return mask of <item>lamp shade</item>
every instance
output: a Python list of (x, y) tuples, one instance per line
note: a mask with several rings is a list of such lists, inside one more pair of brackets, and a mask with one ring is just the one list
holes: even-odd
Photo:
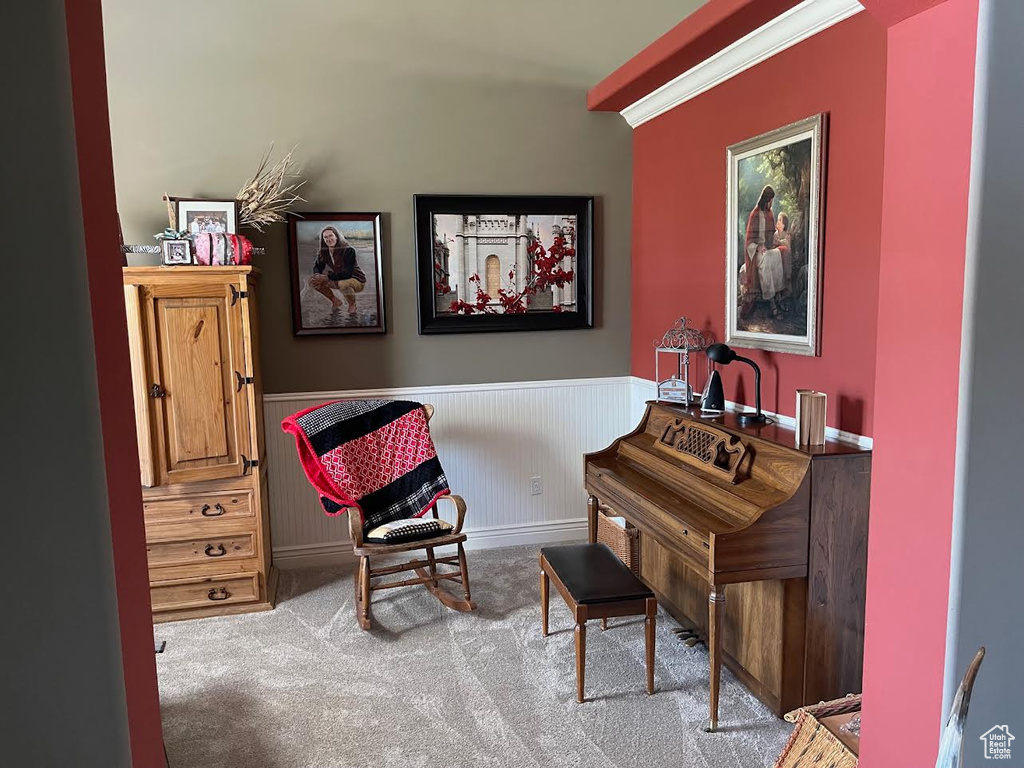
[(708, 347), (706, 354), (711, 361), (720, 364), (728, 364), (734, 361), (737, 356), (734, 350), (724, 343), (717, 343)]

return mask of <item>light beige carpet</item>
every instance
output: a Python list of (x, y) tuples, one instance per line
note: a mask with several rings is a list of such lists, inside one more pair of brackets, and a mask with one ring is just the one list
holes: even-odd
[(588, 768), (772, 766), (790, 730), (724, 670), (719, 733), (704, 734), (708, 702), (708, 658), (702, 645), (689, 650), (669, 631), (676, 624), (663, 613), (659, 615), (655, 696), (645, 695), (643, 624), (636, 620), (618, 619), (603, 633), (598, 622), (588, 624), (586, 704), (576, 703), (572, 622), (567, 608), (552, 589), (551, 636), (540, 637), (537, 546), (469, 552), (471, 584), (478, 611), (467, 615), (447, 610), (421, 586), (375, 593), (373, 632), (362, 632), (354, 622), (351, 570), (282, 571), (277, 609), (267, 613), (157, 625), (156, 640), (167, 640), (166, 651), (157, 656), (165, 738), (172, 768), (377, 768), (579, 766)]

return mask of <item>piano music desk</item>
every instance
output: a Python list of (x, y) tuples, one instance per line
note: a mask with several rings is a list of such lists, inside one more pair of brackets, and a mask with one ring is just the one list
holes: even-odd
[(598, 506), (605, 504), (640, 530), (640, 576), (654, 591), (660, 604), (681, 622), (695, 627), (707, 639), (710, 659), (709, 731), (717, 728), (720, 673), (722, 663), (779, 716), (798, 707), (861, 690), (870, 452), (853, 445), (832, 441), (817, 447), (797, 446), (795, 431), (773, 424), (743, 428), (732, 413), (712, 419), (700, 418), (699, 410), (651, 400), (638, 427), (602, 451), (585, 455), (585, 485), (589, 494), (590, 540), (595, 541)]

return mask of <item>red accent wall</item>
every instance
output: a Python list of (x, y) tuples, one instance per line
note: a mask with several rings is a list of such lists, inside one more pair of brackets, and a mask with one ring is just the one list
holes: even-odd
[(108, 114), (104, 49), (100, 0), (68, 0), (65, 6), (86, 253), (88, 268), (108, 499), (121, 635), (121, 648), (133, 765), (142, 768), (165, 766), (156, 672), (147, 562), (129, 356)]
[[(749, 351), (762, 368), (763, 407), (791, 416), (795, 409), (795, 389), (811, 387), (829, 393), (828, 424), (859, 434), (872, 435), (886, 72), (886, 30), (864, 12), (785, 51), (688, 102), (635, 129), (632, 282), (632, 374), (654, 379), (653, 343), (680, 314), (724, 340), (726, 146), (822, 111), (831, 113), (827, 165), (822, 338), (820, 358)], [(722, 369), (727, 399), (753, 404), (753, 378), (746, 366), (737, 363)], [(706, 364), (699, 360), (697, 382), (702, 383)]]
[(875, 419), (866, 626), (862, 767), (897, 768), (934, 765), (939, 735), (947, 622), (962, 312), (978, 4), (976, 0), (949, 0), (889, 29), (884, 181), (876, 365)]

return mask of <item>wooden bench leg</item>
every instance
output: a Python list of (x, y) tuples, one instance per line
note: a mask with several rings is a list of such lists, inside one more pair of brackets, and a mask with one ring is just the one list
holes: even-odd
[(605, 617), (601, 619), (601, 625), (602, 631), (607, 630), (608, 626), (608, 619)]
[(655, 639), (657, 604), (656, 599), (648, 598), (646, 605), (645, 632), (646, 666), (647, 680), (647, 694), (654, 694)]
[(710, 701), (709, 722), (706, 732), (713, 732), (717, 730), (718, 722), (719, 696), (721, 672), (722, 621), (725, 610), (725, 590), (724, 585), (716, 586), (712, 585), (709, 597), (709, 622), (708, 643), (710, 667)]
[(549, 578), (547, 573), (541, 568), (540, 577), (541, 609), (542, 609), (542, 637), (548, 637), (549, 598)]
[(577, 698), (579, 703), (585, 702), (584, 693), (585, 671), (586, 639), (586, 620), (580, 621), (578, 620), (575, 627), (576, 674), (577, 676)]

